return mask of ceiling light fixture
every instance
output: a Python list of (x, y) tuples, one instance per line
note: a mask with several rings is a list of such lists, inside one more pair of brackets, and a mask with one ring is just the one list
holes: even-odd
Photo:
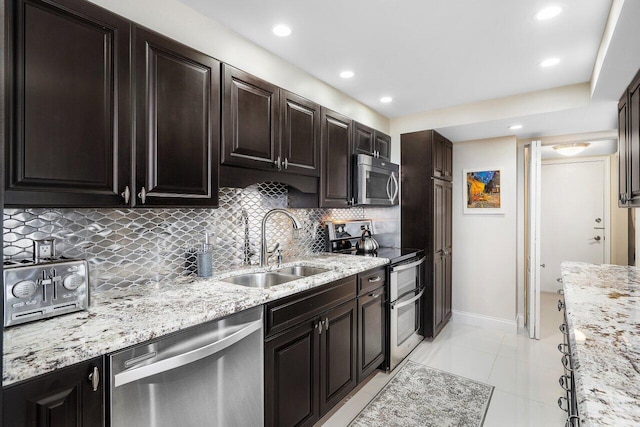
[(559, 153), (566, 156), (573, 156), (578, 154), (584, 151), (590, 144), (582, 142), (583, 143), (571, 143), (567, 144), (555, 145), (552, 148)]
[(562, 8), (558, 6), (549, 6), (539, 11), (535, 16), (536, 19), (540, 21), (548, 20), (555, 17), (561, 13), (562, 12)]
[(380, 102), (384, 103), (388, 103), (392, 102), (393, 98), (388, 96), (384, 96), (380, 98)]
[(508, 129), (512, 130), (516, 130), (524, 128), (523, 127), (523, 125), (519, 124), (513, 124), (508, 127)]
[(292, 28), (288, 26), (283, 24), (279, 24), (279, 25), (274, 26), (272, 30), (274, 34), (280, 37), (285, 37), (289, 36), (292, 32)]
[(546, 68), (554, 66), (559, 64), (560, 63), (560, 59), (558, 58), (549, 58), (544, 60), (540, 63), (540, 67)]
[(348, 79), (354, 77), (355, 73), (354, 72), (349, 70), (344, 70), (346, 71), (343, 71), (339, 74), (341, 78), (346, 79)]

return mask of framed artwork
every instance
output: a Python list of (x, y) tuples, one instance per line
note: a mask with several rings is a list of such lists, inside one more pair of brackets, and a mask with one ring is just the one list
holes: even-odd
[(463, 214), (504, 214), (501, 193), (501, 188), (502, 168), (495, 169), (467, 169), (463, 170), (463, 182), (466, 186), (466, 190), (463, 193)]

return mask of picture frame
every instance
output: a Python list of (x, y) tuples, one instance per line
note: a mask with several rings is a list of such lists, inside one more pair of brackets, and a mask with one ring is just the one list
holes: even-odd
[(463, 169), (463, 214), (504, 214), (504, 206), (502, 194), (501, 183), (503, 176), (503, 168), (481, 168), (476, 169)]

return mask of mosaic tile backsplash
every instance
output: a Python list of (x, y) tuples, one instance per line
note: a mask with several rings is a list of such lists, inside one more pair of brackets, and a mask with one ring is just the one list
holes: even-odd
[[(56, 239), (58, 255), (76, 258), (86, 258), (90, 264), (91, 291), (98, 292), (112, 288), (146, 284), (197, 273), (192, 250), (202, 244), (205, 233), (209, 233), (213, 249), (214, 271), (220, 271), (239, 266), (259, 263), (262, 219), (270, 209), (287, 207), (287, 186), (277, 183), (262, 183), (242, 189), (220, 188), (219, 208), (215, 209), (4, 209), (3, 222), (4, 244), (3, 251), (4, 259), (32, 258), (32, 241), (50, 236)], [(303, 229), (294, 239), (290, 219), (278, 213), (269, 219), (267, 225), (267, 241), (269, 249), (279, 242), (285, 260), (298, 256), (325, 251), (324, 222), (328, 220), (360, 219), (377, 217), (378, 237), (384, 245), (399, 245), (399, 207), (368, 209), (356, 207), (350, 209), (287, 209), (303, 223)]]

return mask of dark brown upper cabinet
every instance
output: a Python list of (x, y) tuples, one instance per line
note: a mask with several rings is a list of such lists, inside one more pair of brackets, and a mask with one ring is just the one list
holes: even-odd
[(432, 175), (434, 177), (452, 181), (452, 143), (435, 131), (431, 131), (432, 133), (433, 154), (432, 163), (433, 168)]
[(223, 165), (241, 166), (253, 168), (272, 170), (277, 169), (278, 144), (279, 106), (279, 88), (274, 85), (224, 63), (223, 70), (223, 95), (222, 150), (221, 161)]
[(322, 170), (320, 182), (320, 207), (348, 207), (353, 205), (351, 186), (352, 178), (352, 166), (351, 155), (352, 151), (353, 125), (352, 120), (345, 116), (327, 109), (322, 108)]
[(280, 148), (279, 153), (281, 170), (292, 173), (317, 177), (320, 175), (320, 139), (321, 135), (320, 116), (321, 112), (319, 105), (290, 92), (281, 89), (280, 94), (281, 119), (280, 134)]
[(353, 141), (355, 154), (367, 154), (387, 160), (390, 160), (391, 137), (381, 132), (360, 123), (354, 121), (354, 139)]
[(7, 92), (10, 132), (6, 149), (6, 187), (5, 204), (15, 206), (128, 206), (121, 194), (130, 183), (131, 144), (130, 77), (130, 22), (90, 3), (76, 0), (41, 1), (37, 0), (18, 0), (7, 2), (6, 20), (8, 41)]
[(640, 206), (640, 71), (639, 71), (623, 95), (618, 105), (619, 163), (619, 188), (618, 203), (620, 207), (636, 207)]
[(215, 207), (218, 203), (218, 159), (220, 111), (220, 62), (195, 50), (155, 33), (136, 27), (135, 38), (136, 68), (136, 169), (135, 206), (200, 206)]

